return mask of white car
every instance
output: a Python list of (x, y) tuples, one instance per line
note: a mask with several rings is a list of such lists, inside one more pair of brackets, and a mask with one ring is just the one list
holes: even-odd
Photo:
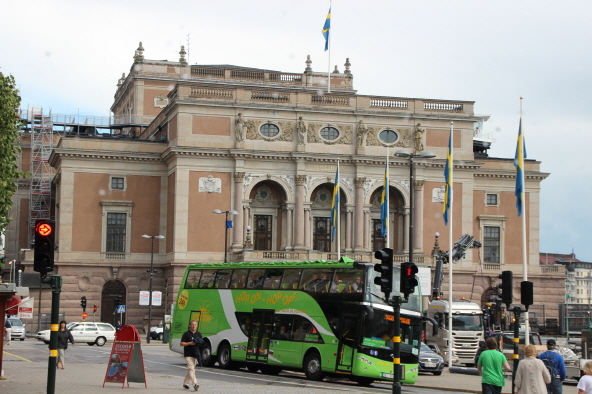
[[(73, 322), (75, 323), (70, 323), (66, 326), (71, 332), (74, 339), (75, 343), (81, 343), (85, 342), (90, 346), (96, 345), (99, 346), (103, 346), (108, 341), (114, 341), (116, 329), (111, 324), (99, 322)], [(37, 334), (35, 338), (49, 345), (50, 337), (50, 330), (41, 330)]]
[(22, 322), (20, 318), (14, 316), (9, 318), (12, 328), (11, 335), (11, 339), (13, 340), (18, 339), (22, 341), (24, 341), (26, 337), (26, 333), (25, 324), (23, 323)]

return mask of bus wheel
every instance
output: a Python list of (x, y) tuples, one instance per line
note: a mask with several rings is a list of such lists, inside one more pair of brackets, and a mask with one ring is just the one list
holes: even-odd
[(261, 372), (264, 374), (269, 375), (278, 375), (282, 370), (283, 369), (278, 367), (272, 366), (265, 366), (261, 368)]
[(320, 355), (316, 352), (311, 352), (305, 357), (304, 364), (304, 371), (306, 376), (309, 380), (318, 381), (323, 380), (324, 376), (321, 367), (321, 360)]
[(201, 349), (203, 367), (211, 367), (213, 366), (215, 362), (215, 358), (212, 356), (211, 345), (210, 343), (206, 341), (202, 350)]
[(246, 365), (247, 370), (253, 373), (257, 373), (258, 372), (260, 368), (259, 366), (255, 364), (247, 363), (247, 367)]
[(374, 381), (374, 379), (365, 377), (356, 377), (355, 380), (359, 385), (364, 386), (370, 386)]
[(218, 363), (220, 368), (224, 369), (228, 369), (230, 368), (232, 363), (231, 360), (231, 356), (230, 345), (227, 343), (223, 343), (220, 347), (218, 353)]

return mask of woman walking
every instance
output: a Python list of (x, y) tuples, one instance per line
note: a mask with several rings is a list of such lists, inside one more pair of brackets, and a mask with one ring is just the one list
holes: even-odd
[(529, 345), (524, 348), (525, 358), (519, 362), (515, 380), (516, 389), (515, 394), (547, 394), (547, 389), (546, 384), (551, 383), (551, 377), (543, 361), (536, 358), (536, 347), (533, 345)]
[(587, 361), (584, 366), (584, 371), (585, 375), (581, 377), (579, 381), (577, 386), (578, 394), (592, 394), (592, 361)]
[(65, 351), (68, 346), (68, 342), (69, 340), (74, 347), (75, 342), (71, 333), (66, 327), (66, 321), (61, 321), (59, 325), (58, 336), (58, 342), (57, 346), (58, 350), (58, 359), (56, 364), (57, 368), (60, 368), (60, 363), (62, 364), (61, 369), (64, 369), (65, 365), (64, 366), (65, 356)]

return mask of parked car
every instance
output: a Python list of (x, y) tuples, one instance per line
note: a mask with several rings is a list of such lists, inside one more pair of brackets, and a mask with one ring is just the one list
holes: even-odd
[(444, 361), (442, 357), (424, 343), (421, 344), (419, 359), (419, 372), (430, 372), (437, 376), (441, 375), (444, 368)]
[(150, 338), (153, 340), (162, 340), (163, 338), (163, 326), (161, 325), (153, 327), (150, 330)]
[[(71, 332), (75, 342), (78, 343), (82, 343), (86, 342), (89, 346), (97, 345), (98, 346), (102, 346), (109, 341), (114, 341), (116, 329), (111, 324), (99, 322), (75, 322), (67, 324), (67, 327)], [(50, 335), (50, 330), (41, 330), (37, 334), (35, 338), (49, 345)]]
[(12, 326), (11, 338), (12, 340), (19, 339), (23, 342), (25, 340), (26, 336), (25, 324), (22, 322), (20, 318), (16, 317), (10, 317), (9, 320)]

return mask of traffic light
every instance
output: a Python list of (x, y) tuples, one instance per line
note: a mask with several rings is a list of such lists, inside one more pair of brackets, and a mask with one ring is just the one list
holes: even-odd
[(84, 313), (86, 311), (87, 301), (87, 300), (85, 296), (82, 296), (80, 300), (81, 300), (80, 304)]
[(400, 288), (401, 293), (403, 293), (405, 298), (407, 299), (409, 295), (413, 293), (417, 285), (418, 287), (418, 282), (415, 276), (418, 272), (418, 268), (414, 263), (410, 262), (403, 262), (401, 265)]
[(35, 233), (34, 256), (34, 271), (41, 273), (41, 277), (45, 277), (47, 273), (53, 271), (54, 261), (55, 239), (55, 221), (46, 219), (37, 219), (35, 223)]
[(528, 311), (529, 306), (533, 304), (533, 293), (534, 291), (533, 286), (533, 282), (529, 281), (522, 281), (521, 284), (521, 302), (525, 307), (526, 311)]
[(115, 308), (116, 308), (120, 306), (122, 301), (122, 296), (120, 295), (114, 297), (114, 304)]
[(506, 304), (507, 308), (509, 309), (511, 304), (513, 301), (513, 275), (512, 271), (504, 271), (498, 276), (501, 280), (499, 287), (502, 291), (501, 297), (502, 299), (502, 303)]
[(374, 279), (375, 284), (381, 287), (381, 292), (385, 293), (385, 298), (388, 299), (390, 294), (393, 289), (393, 249), (389, 248), (384, 248), (375, 252), (375, 258), (381, 261), (380, 263), (374, 265), (374, 270), (380, 273), (380, 277), (376, 276)]

